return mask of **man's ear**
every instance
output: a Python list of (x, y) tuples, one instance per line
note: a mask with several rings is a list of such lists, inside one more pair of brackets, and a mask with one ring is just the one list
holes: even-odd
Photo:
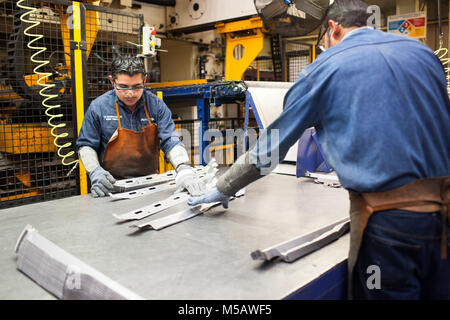
[(114, 80), (112, 76), (110, 75), (108, 75), (108, 78), (110, 81), (112, 85), (114, 82)]
[(147, 82), (148, 74), (145, 74), (144, 81), (145, 84)]

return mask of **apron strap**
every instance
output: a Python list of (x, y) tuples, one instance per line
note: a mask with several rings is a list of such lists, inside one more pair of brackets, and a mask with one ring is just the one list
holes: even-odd
[(119, 130), (121, 128), (121, 124), (120, 117), (119, 109), (117, 101), (117, 98), (115, 99), (116, 111), (118, 122), (118, 126)]
[(147, 118), (149, 122), (150, 125), (152, 123), (148, 113), (146, 104), (144, 101), (144, 108)]

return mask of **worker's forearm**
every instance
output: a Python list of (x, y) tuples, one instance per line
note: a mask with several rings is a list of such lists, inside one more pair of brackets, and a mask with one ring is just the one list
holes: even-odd
[(81, 160), (83, 165), (88, 173), (92, 172), (94, 169), (100, 165), (99, 163), (98, 156), (96, 151), (90, 147), (86, 146), (84, 146), (80, 148), (79, 152), (79, 156)]
[(219, 179), (216, 186), (220, 192), (228, 196), (232, 196), (238, 191), (247, 185), (253, 182), (262, 177), (260, 170), (258, 170), (254, 164), (250, 163), (249, 157), (249, 153), (247, 152), (240, 157), (236, 161)]
[(190, 160), (188, 154), (186, 150), (182, 145), (178, 144), (171, 149), (170, 150), (167, 154), (166, 157), (168, 161), (169, 161), (176, 171), (179, 171), (181, 168), (186, 167), (190, 167)]

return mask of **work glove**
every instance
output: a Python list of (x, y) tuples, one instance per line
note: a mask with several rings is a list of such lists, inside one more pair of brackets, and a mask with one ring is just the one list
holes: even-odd
[(223, 207), (226, 209), (228, 208), (229, 197), (221, 192), (215, 187), (202, 196), (193, 196), (189, 197), (188, 202), (189, 206), (195, 206), (204, 203), (206, 203), (221, 202)]
[(201, 180), (191, 167), (187, 167), (178, 171), (176, 177), (175, 181), (179, 189), (186, 189), (190, 195), (195, 196), (200, 196), (206, 192), (206, 187), (205, 183)]
[(97, 166), (89, 175), (91, 182), (92, 187), (91, 188), (91, 193), (94, 198), (99, 197), (103, 197), (113, 190), (113, 185), (116, 181), (112, 175), (108, 171), (104, 170), (101, 166)]

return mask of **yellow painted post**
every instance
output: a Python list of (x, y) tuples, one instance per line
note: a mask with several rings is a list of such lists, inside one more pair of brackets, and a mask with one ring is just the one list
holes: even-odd
[(258, 61), (256, 61), (257, 69), (257, 81), (260, 81), (260, 62)]
[[(78, 44), (77, 48), (73, 50), (74, 57), (75, 87), (76, 114), (77, 120), (77, 132), (79, 135), (84, 117), (84, 109), (85, 107), (84, 102), (83, 69), (83, 62), (82, 49), (80, 46), (82, 39), (81, 30), (82, 26), (81, 19), (81, 10), (79, 2), (73, 1), (73, 43)], [(87, 176), (86, 171), (81, 161), (79, 161), (80, 194), (87, 194)]]

